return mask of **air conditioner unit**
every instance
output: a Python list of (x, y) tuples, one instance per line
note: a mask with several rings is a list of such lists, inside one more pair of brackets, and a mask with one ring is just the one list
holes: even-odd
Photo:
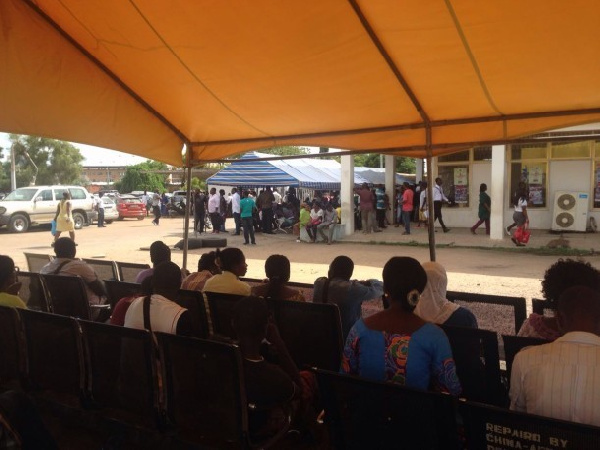
[(552, 226), (552, 230), (565, 231), (586, 231), (588, 211), (589, 194), (585, 192), (556, 191), (554, 205)]

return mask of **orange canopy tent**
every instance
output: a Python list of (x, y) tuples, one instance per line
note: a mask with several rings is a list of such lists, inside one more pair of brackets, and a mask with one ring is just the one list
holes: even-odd
[(441, 154), (476, 144), (497, 143), (551, 128), (600, 121), (600, 2), (589, 0), (505, 0), (501, 1), (427, 0), (230, 0), (1, 0), (0, 9), (0, 131), (39, 135), (115, 149), (182, 166), (182, 144), (190, 148), (190, 164), (219, 159), (245, 151), (279, 145), (311, 145), (421, 157)]

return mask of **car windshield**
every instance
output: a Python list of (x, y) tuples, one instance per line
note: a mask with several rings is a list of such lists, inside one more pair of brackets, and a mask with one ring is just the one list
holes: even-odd
[(141, 201), (137, 198), (125, 198), (121, 197), (120, 200), (120, 202), (125, 203), (141, 203)]
[(12, 192), (3, 199), (3, 201), (31, 201), (36, 193), (38, 192), (38, 188), (20, 188)]

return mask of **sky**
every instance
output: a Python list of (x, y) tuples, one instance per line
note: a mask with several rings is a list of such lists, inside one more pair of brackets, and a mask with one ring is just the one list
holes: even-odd
[[(148, 159), (113, 150), (77, 143), (71, 143), (79, 149), (84, 159), (83, 166), (126, 166), (138, 164)], [(0, 133), (0, 147), (5, 149), (10, 148), (10, 142), (8, 138), (8, 133)], [(319, 153), (319, 147), (307, 147), (311, 153)], [(8, 157), (7, 152), (3, 152), (6, 160)], [(337, 149), (330, 149), (330, 151), (340, 151)]]

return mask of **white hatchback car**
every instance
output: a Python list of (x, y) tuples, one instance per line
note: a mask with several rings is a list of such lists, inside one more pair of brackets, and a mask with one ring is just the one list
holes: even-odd
[[(112, 223), (115, 220), (119, 220), (119, 213), (117, 209), (117, 206), (113, 199), (106, 195), (103, 195), (102, 199), (104, 206), (104, 222), (108, 224)], [(100, 198), (96, 195), (93, 195), (96, 201)], [(97, 223), (97, 215), (95, 220)]]

